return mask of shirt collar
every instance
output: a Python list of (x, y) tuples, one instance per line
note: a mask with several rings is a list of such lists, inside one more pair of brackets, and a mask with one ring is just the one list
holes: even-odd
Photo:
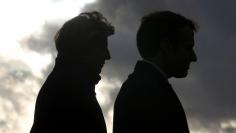
[(168, 78), (165, 72), (156, 64), (150, 61), (144, 59), (143, 62), (145, 62), (153, 66), (156, 70), (160, 72), (167, 81), (168, 79)]

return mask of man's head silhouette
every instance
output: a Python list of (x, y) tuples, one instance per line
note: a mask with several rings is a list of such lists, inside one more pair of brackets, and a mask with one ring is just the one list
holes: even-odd
[(96, 98), (95, 85), (99, 82), (100, 78), (99, 74), (106, 60), (110, 59), (110, 54), (108, 50), (108, 44), (107, 40), (109, 35), (113, 34), (114, 29), (111, 25), (101, 13), (94, 11), (96, 12), (85, 12), (71, 19), (65, 23), (55, 36), (55, 41), (58, 52), (54, 68), (44, 83), (38, 94), (35, 107), (34, 123), (31, 129), (30, 133), (60, 133), (71, 132), (102, 133), (106, 133), (106, 125), (102, 111)]
[(193, 49), (194, 43), (194, 32), (196, 32), (196, 26), (194, 22), (178, 14), (168, 11), (163, 11), (159, 12), (155, 12), (144, 17), (143, 16), (142, 22), (137, 34), (137, 46), (140, 54), (144, 59), (153, 63), (157, 65), (164, 71), (168, 78), (171, 77), (175, 77), (179, 78), (186, 77), (189, 66), (191, 62), (195, 62), (197, 59), (195, 53)]
[(110, 54), (108, 50), (107, 41), (108, 37), (114, 33), (114, 28), (101, 13), (95, 11), (93, 12), (86, 12), (79, 15), (66, 22), (58, 32), (58, 33), (55, 37), (56, 47), (58, 51), (58, 58), (63, 61), (72, 64), (76, 65), (77, 62), (82, 63), (87, 65), (87, 68), (95, 74), (99, 74), (101, 71), (103, 64), (104, 66), (105, 60), (110, 60)]

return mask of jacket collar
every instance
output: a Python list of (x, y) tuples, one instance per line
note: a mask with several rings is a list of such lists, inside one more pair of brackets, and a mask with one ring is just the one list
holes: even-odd
[(159, 67), (152, 64), (146, 61), (140, 60), (136, 63), (135, 70), (135, 71), (139, 73), (143, 73), (144, 75), (148, 75), (147, 79), (148, 78), (151, 77), (152, 79), (150, 80), (157, 80), (157, 82), (163, 83), (167, 85), (167, 84), (170, 85), (167, 77), (165, 74)]

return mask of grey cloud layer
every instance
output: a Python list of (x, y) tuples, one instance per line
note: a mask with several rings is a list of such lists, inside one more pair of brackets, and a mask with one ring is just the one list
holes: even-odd
[[(31, 122), (28, 126), (23, 128), (21, 124), (24, 123), (24, 126), (28, 124), (29, 110), (28, 110), (35, 101), (36, 96), (39, 89), (44, 79), (39, 78), (32, 73), (31, 67), (24, 63), (23, 61), (14, 59), (6, 59), (6, 57), (0, 56), (0, 106), (0, 110), (1, 114), (0, 119), (0, 132), (8, 132), (15, 133), (27, 130), (27, 128), (29, 132)], [(41, 34), (33, 34), (19, 41), (21, 47), (27, 49), (35, 51), (42, 54), (46, 54), (50, 53), (54, 57), (56, 56), (56, 52), (55, 47), (53, 41), (53, 37), (57, 30), (58, 30), (58, 26), (56, 24), (52, 24), (46, 23), (44, 26)], [(50, 71), (53, 65), (53, 63), (46, 68), (43, 72), (46, 76)], [(33, 114), (30, 120), (33, 121)]]
[(34, 101), (34, 97), (36, 96), (35, 90), (35, 84), (37, 88), (38, 83), (39, 85), (40, 79), (35, 78), (35, 77), (32, 73), (27, 65), (20, 61), (12, 60), (5, 61), (3, 57), (0, 57), (0, 106), (1, 104), (0, 109), (1, 114), (0, 121), (0, 132), (10, 132), (15, 133), (18, 131), (22, 131), (22, 130), (19, 123), (24, 123), (25, 121), (24, 117), (28, 115), (27, 113), (28, 113), (26, 109), (28, 108), (27, 106), (29, 102)]
[[(108, 64), (106, 71), (110, 70), (109, 73), (115, 73), (121, 75), (129, 71), (130, 73), (135, 62), (139, 57), (135, 45), (135, 36), (141, 17), (147, 13), (159, 10), (171, 10), (182, 14), (192, 19), (197, 22), (200, 28), (196, 36), (196, 50), (199, 61), (193, 65), (191, 71), (191, 75), (187, 78), (183, 80), (172, 80), (173, 86), (183, 89), (176, 89), (187, 111), (188, 117), (197, 119), (206, 126), (210, 123), (215, 123), (215, 126), (219, 128), (221, 122), (232, 119), (236, 119), (236, 89), (235, 80), (236, 68), (235, 39), (236, 35), (235, 26), (236, 16), (234, 6), (236, 3), (232, 0), (225, 2), (219, 0), (212, 2), (213, 1), (193, 0), (188, 1), (184, 0), (180, 1), (168, 0), (128, 0), (101, 0), (96, 3), (88, 6), (83, 10), (99, 10), (112, 21), (118, 31), (116, 39), (110, 40), (110, 45), (119, 45), (117, 46), (111, 46), (111, 52), (114, 57), (111, 64)], [(128, 66), (126, 70), (120, 70), (121, 66)]]
[(42, 28), (42, 32), (39, 34), (32, 34), (29, 36), (23, 39), (22, 43), (21, 44), (23, 48), (27, 48), (34, 51), (38, 52), (42, 54), (46, 54), (50, 53), (55, 57), (57, 52), (56, 51), (55, 45), (54, 42), (54, 36), (59, 29), (60, 27), (59, 28), (58, 24), (47, 23), (46, 22)]
[[(141, 17), (146, 14), (158, 10), (171, 10), (182, 14), (192, 19), (197, 22), (200, 28), (198, 33), (196, 35), (196, 52), (198, 56), (198, 62), (193, 64), (191, 67), (190, 74), (186, 79), (173, 79), (171, 81), (185, 107), (190, 122), (194, 123), (192, 119), (199, 121), (202, 126), (213, 129), (210, 123), (212, 123), (216, 128), (214, 129), (220, 128), (220, 122), (232, 119), (236, 120), (236, 87), (235, 83), (236, 67), (236, 53), (234, 52), (236, 48), (235, 42), (236, 32), (234, 27), (236, 20), (234, 5), (236, 4), (233, 0), (231, 0), (224, 2), (218, 0), (213, 3), (211, 1), (197, 0), (184, 0), (180, 1), (172, 0), (99, 0), (95, 3), (89, 5), (84, 8), (85, 11), (94, 10), (100, 11), (116, 26), (116, 33), (109, 38), (109, 48), (111, 53), (112, 59), (107, 62), (103, 70), (103, 75), (108, 78), (117, 77), (120, 81), (124, 81), (132, 70), (137, 59), (140, 58), (138, 54), (135, 42), (135, 35), (140, 22)], [(58, 27), (52, 24), (45, 24), (44, 31), (39, 38), (31, 36), (27, 44), (27, 47), (43, 54), (52, 52), (55, 56), (56, 51), (52, 39)], [(118, 91), (118, 88), (107, 92), (110, 96), (111, 102), (103, 106), (106, 113), (110, 110)], [(229, 133), (235, 131), (235, 129), (231, 128), (225, 129), (225, 133)], [(192, 128), (196, 128), (199, 126), (193, 125)], [(45, 71), (46, 75), (50, 71)]]

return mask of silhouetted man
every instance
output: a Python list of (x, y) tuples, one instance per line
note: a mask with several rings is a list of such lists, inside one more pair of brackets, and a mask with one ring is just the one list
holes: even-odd
[(98, 12), (90, 12), (86, 13), (82, 13), (78, 16), (66, 22), (55, 37), (56, 47), (58, 51), (58, 55), (56, 59), (55, 66), (53, 70), (42, 87), (37, 98), (35, 110), (34, 123), (30, 133), (106, 133), (106, 127), (103, 115), (95, 96), (95, 84), (99, 83), (100, 77), (99, 75), (106, 60), (110, 59), (110, 56), (107, 45), (107, 39), (109, 35), (113, 34), (114, 29), (106, 19)]
[(168, 81), (168, 78), (174, 77), (179, 78), (183, 78), (187, 76), (190, 63), (196, 61), (196, 56), (193, 49), (194, 43), (194, 33), (196, 30), (194, 23), (190, 20), (178, 14), (168, 11), (162, 11), (160, 12), (155, 12), (144, 17), (143, 16), (142, 22), (137, 34), (137, 45), (139, 52), (143, 59), (143, 60), (137, 62), (134, 71), (123, 84), (115, 102), (114, 111), (114, 116), (113, 133), (189, 133), (186, 117), (182, 105)]

